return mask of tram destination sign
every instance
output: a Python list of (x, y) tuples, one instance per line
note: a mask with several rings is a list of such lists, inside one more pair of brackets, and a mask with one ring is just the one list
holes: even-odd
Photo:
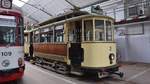
[(0, 8), (11, 9), (12, 7), (12, 0), (0, 0)]
[(100, 9), (102, 8), (98, 5), (96, 6), (91, 6), (91, 13), (100, 14), (98, 15), (103, 15), (103, 9)]

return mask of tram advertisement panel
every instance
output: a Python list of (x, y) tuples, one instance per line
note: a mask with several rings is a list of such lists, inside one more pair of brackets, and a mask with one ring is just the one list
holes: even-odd
[(23, 47), (0, 47), (0, 59), (1, 57), (0, 62), (0, 69), (2, 70), (7, 69), (18, 68), (19, 67), (18, 62), (18, 61), (21, 57), (23, 60), (23, 52), (22, 54), (23, 50)]

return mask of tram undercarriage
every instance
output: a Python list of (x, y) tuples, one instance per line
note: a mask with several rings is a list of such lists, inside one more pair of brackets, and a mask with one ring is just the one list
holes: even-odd
[(39, 66), (50, 70), (58, 73), (66, 75), (70, 74), (81, 75), (79, 76), (91, 74), (97, 76), (98, 78), (102, 78), (110, 76), (114, 74), (119, 76), (121, 78), (125, 75), (121, 72), (116, 72), (119, 70), (119, 66), (117, 65), (109, 67), (97, 68), (82, 67), (77, 65), (78, 66), (73, 65), (75, 66), (71, 65), (67, 65), (66, 63), (53, 60), (48, 59), (50, 60), (44, 58), (36, 57), (34, 63), (35, 64)]

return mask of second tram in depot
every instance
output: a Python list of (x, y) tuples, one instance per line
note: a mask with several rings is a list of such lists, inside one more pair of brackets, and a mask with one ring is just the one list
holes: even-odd
[(24, 37), (23, 29), (24, 31), (23, 24), (23, 19), (21, 13), (17, 11), (12, 9), (8, 9), (0, 8), (0, 83), (4, 83), (5, 82), (18, 80), (22, 78), (24, 74), (25, 65), (24, 62), (24, 48), (23, 43), (24, 45), (24, 40), (23, 35)]
[(39, 27), (33, 29), (32, 31), (28, 32), (28, 35), (32, 33), (32, 36), (27, 36), (33, 39), (32, 40), (31, 45), (29, 51), (33, 54), (31, 58), (33, 58), (37, 64), (46, 65), (50, 67), (57, 72), (65, 74), (71, 73), (78, 74), (85, 74), (90, 73), (95, 74), (100, 78), (111, 75), (112, 74), (118, 74), (121, 78), (123, 75), (123, 73), (119, 72), (119, 66), (117, 62), (116, 49), (116, 44), (114, 40), (114, 22), (113, 18), (107, 16), (91, 14), (82, 11), (78, 12), (75, 12), (60, 16), (41, 23)]
[[(31, 30), (25, 30), (24, 33), (24, 56), (25, 60), (26, 60), (28, 61), (32, 59), (32, 54), (30, 54), (34, 51), (31, 51), (31, 48), (33, 48), (31, 45), (32, 41), (32, 34)], [(34, 49), (32, 49), (32, 50), (33, 50)]]

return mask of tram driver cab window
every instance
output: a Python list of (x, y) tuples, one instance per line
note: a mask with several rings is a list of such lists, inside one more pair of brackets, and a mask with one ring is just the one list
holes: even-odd
[[(9, 45), (14, 45), (15, 44), (15, 33), (14, 33), (15, 30), (12, 29), (11, 28), (2, 27), (1, 30), (2, 28), (5, 28), (5, 30), (3, 29), (2, 31), (0, 31), (0, 44), (9, 44)], [(15, 28), (14, 29), (15, 29)], [(4, 31), (3, 30), (4, 30)]]
[(6, 43), (6, 42), (3, 37), (3, 34), (0, 30), (0, 44), (2, 44)]
[(15, 45), (16, 41), (16, 31), (15, 33), (16, 29), (16, 21), (15, 17), (11, 16), (6, 16), (0, 15), (0, 45), (11, 45), (11, 46)]
[(23, 24), (24, 24), (22, 16), (19, 20), (19, 22), (18, 35), (19, 45), (23, 46), (24, 45), (24, 41), (23, 36), (24, 28)]
[(76, 43), (81, 42), (82, 26), (82, 22), (81, 24), (82, 21), (74, 21), (76, 22), (72, 22), (70, 23), (69, 34), (69, 41), (73, 43)]
[(113, 39), (112, 37), (113, 35), (112, 36), (113, 32), (112, 26), (110, 21), (106, 21), (106, 40), (108, 41), (112, 41)]
[(87, 41), (92, 41), (93, 39), (93, 20), (85, 20), (84, 23), (84, 40)]
[(105, 39), (104, 25), (104, 20), (95, 20), (95, 40), (98, 41), (104, 41)]
[(75, 25), (72, 23), (70, 23), (71, 27), (70, 29), (69, 27), (69, 41), (72, 42), (76, 42), (76, 40), (75, 29)]

